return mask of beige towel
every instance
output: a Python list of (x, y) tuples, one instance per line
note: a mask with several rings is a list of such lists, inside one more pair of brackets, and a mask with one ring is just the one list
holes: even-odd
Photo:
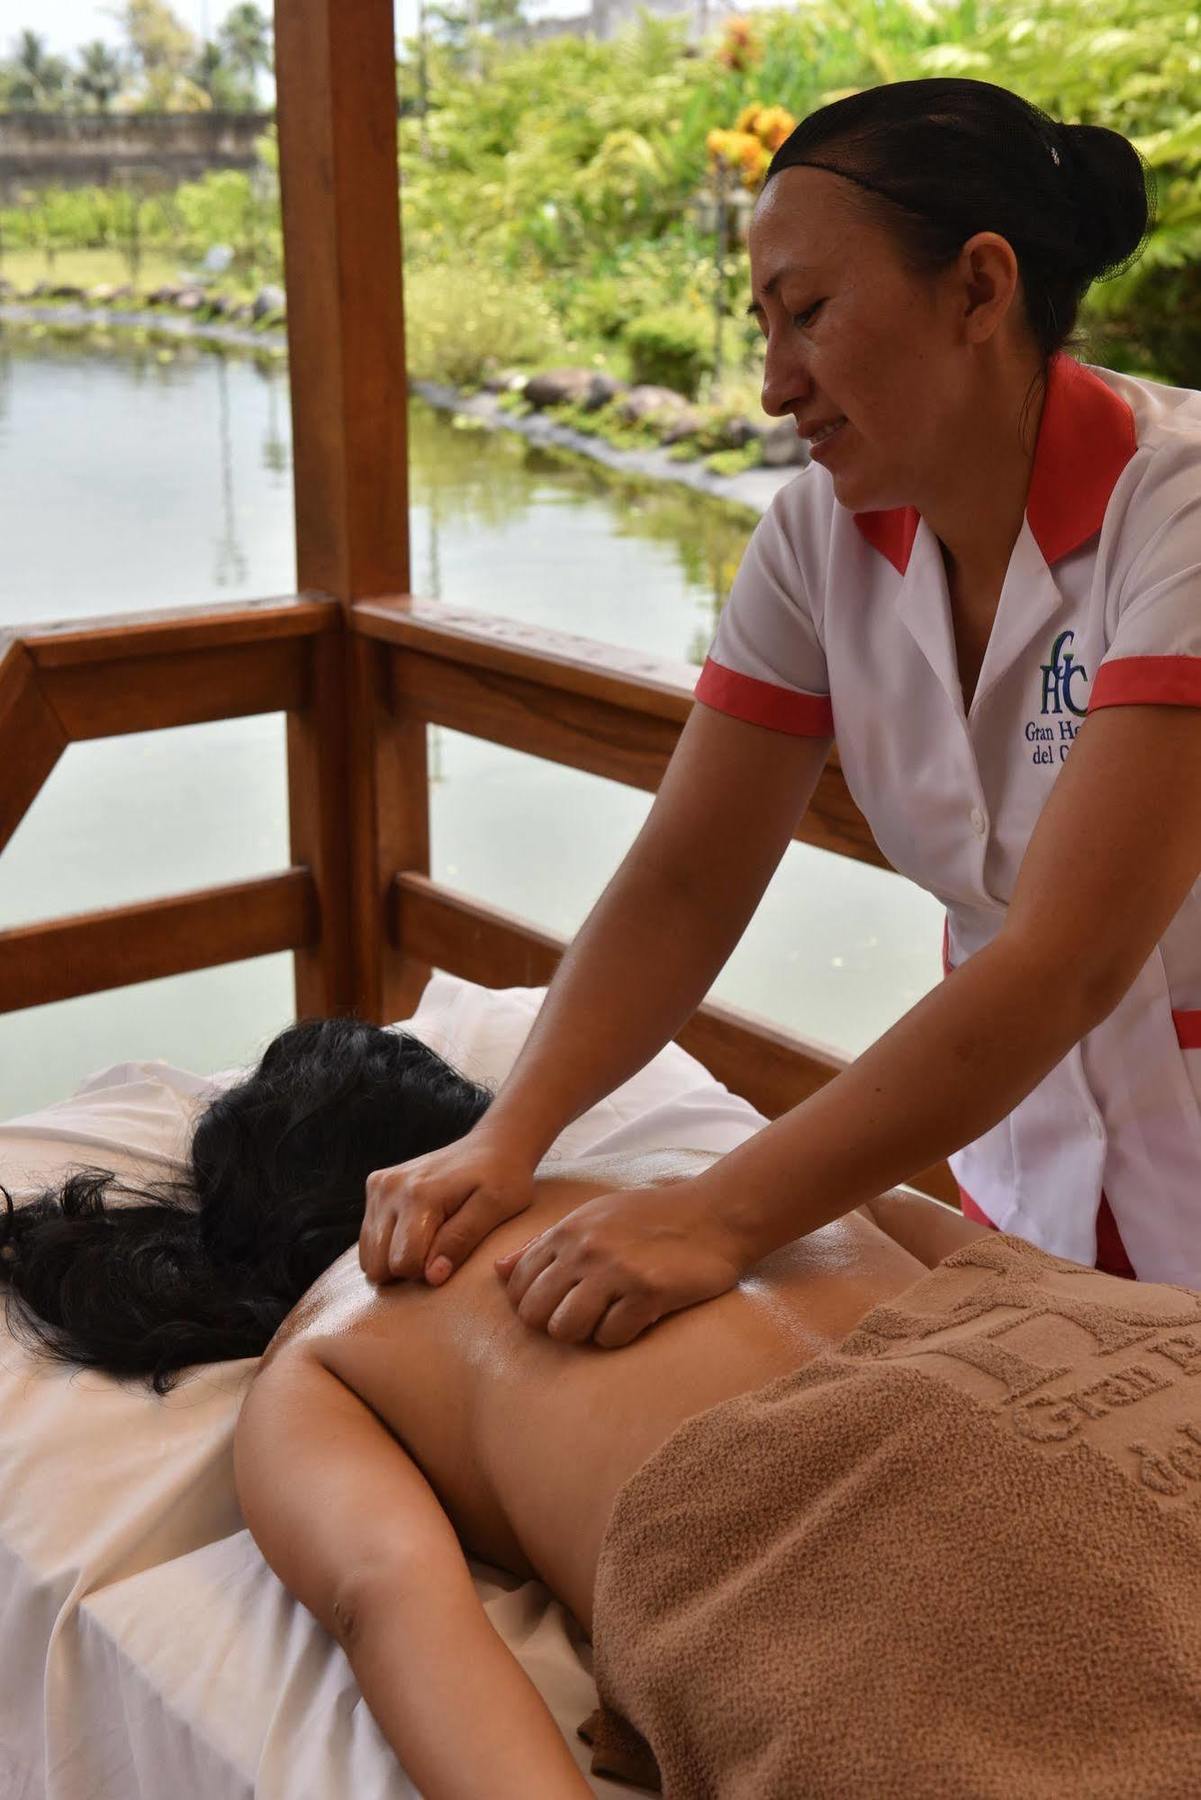
[(871, 1312), (833, 1354), (685, 1422), (619, 1493), (599, 1557), (593, 1638), (602, 1716), (587, 1723), (611, 1770), (645, 1781), (648, 1767), (619, 1753), (645, 1740), (669, 1800), (1198, 1800), (1201, 1795), (1201, 1294), (1168, 1285), (1132, 1284), (1053, 1257), (1004, 1233), (959, 1249), (896, 1300)]

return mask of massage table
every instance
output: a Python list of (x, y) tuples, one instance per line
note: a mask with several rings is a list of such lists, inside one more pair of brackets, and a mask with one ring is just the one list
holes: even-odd
[[(417, 1793), (367, 1710), (343, 1651), (268, 1568), (238, 1514), (232, 1463), (233, 1427), (257, 1358), (195, 1368), (164, 1398), (137, 1382), (36, 1360), (0, 1322), (0, 1800), (355, 1800), (408, 1800)], [(247, 1072), (238, 1068), (204, 1076), (154, 1061), (117, 1064), (93, 1074), (67, 1099), (0, 1124), (0, 1178), (19, 1203), (74, 1168), (93, 1163), (135, 1180), (179, 1174), (195, 1119), (214, 1093)], [(674, 1043), (560, 1136), (542, 1167), (567, 1158), (670, 1147), (725, 1152), (764, 1125), (765, 1119)], [(473, 1578), (492, 1622), (537, 1684), (586, 1775), (588, 1753), (575, 1728), (596, 1704), (587, 1640), (543, 1586), (473, 1562)], [(496, 1086), (512, 1065), (546, 990), (491, 990), (436, 972), (411, 1020), (400, 1022), (475, 1080)], [(631, 1788), (588, 1776), (596, 1795), (629, 1795)]]

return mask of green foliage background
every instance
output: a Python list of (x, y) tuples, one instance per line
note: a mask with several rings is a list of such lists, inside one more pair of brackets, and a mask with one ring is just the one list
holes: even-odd
[[(1008, 86), (1061, 120), (1107, 125), (1132, 139), (1157, 174), (1159, 216), (1141, 257), (1127, 272), (1087, 295), (1080, 322), (1091, 334), (1091, 360), (1201, 388), (1201, 15), (1188, 0), (812, 0), (803, 10), (752, 14), (761, 56), (745, 69), (729, 68), (711, 44), (690, 48), (682, 23), (647, 18), (612, 43), (566, 37), (526, 46), (485, 37), (426, 46), (426, 109), (420, 107), (416, 45), (408, 44), (398, 70), (409, 355), (414, 372), (469, 382), (491, 364), (593, 360), (629, 372), (629, 333), (645, 315), (710, 317), (715, 299), (714, 240), (702, 206), (707, 180), (706, 136), (752, 101), (783, 105), (798, 118), (835, 98), (880, 82), (951, 73)], [(141, 204), (140, 236), (196, 257), (215, 240), (234, 245), (243, 278), (279, 279), (279, 211), (269, 183), (223, 173)], [(59, 194), (2, 216), (4, 242), (115, 244), (126, 214), (100, 191)], [(721, 273), (732, 314), (722, 360), (749, 381), (758, 356), (758, 338), (737, 318), (748, 289), (745, 253), (728, 255)], [(697, 332), (681, 326), (679, 356), (696, 358)]]

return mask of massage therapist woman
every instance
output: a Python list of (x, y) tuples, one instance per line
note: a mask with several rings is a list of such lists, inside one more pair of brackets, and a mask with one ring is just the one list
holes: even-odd
[(949, 1156), (968, 1214), (1070, 1259), (1149, 1281), (1201, 1285), (1201, 393), (1111, 372), (1069, 354), (1079, 301), (1092, 281), (1130, 263), (1148, 232), (1150, 177), (1133, 145), (1109, 129), (1058, 123), (1007, 90), (970, 79), (927, 79), (880, 86), (821, 108), (776, 153), (750, 225), (751, 309), (766, 339), (763, 407), (795, 419), (813, 460), (779, 493), (751, 536), (677, 746), (644, 827), (564, 957), (520, 1057), (484, 1118), (453, 1146), (370, 1176), (359, 1257), (368, 1277), (445, 1279), (495, 1225), (527, 1206), (533, 1168), (565, 1125), (641, 1067), (692, 1015), (740, 937), (799, 822), (835, 737), (846, 781), (890, 862), (945, 903), (944, 980), (836, 1078), (689, 1181), (597, 1197), (496, 1265), (523, 1320), (560, 1339), (620, 1346), (664, 1314), (723, 1292), (760, 1258)]

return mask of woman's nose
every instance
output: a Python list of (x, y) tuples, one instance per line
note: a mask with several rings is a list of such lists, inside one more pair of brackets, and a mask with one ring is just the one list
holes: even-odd
[(806, 402), (812, 384), (801, 358), (776, 335), (768, 340), (765, 356), (761, 397), (763, 411), (771, 416), (782, 416), (790, 412), (799, 402)]

